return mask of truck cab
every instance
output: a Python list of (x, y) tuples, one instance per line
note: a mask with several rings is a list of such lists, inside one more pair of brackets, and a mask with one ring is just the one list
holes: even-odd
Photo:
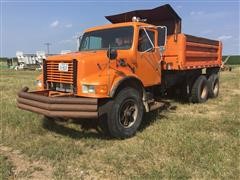
[[(55, 91), (62, 90), (60, 91), (71, 92), (77, 96), (88, 97), (95, 97), (100, 98), (113, 97), (115, 89), (121, 79), (129, 78), (136, 79), (145, 86), (150, 86), (162, 83), (161, 82), (161, 71), (160, 62), (161, 58), (158, 46), (158, 27), (149, 24), (138, 22), (128, 22), (126, 23), (113, 24), (87, 29), (82, 37), (78, 52), (62, 55), (51, 56), (46, 60), (44, 61), (43, 70), (48, 75), (44, 77), (44, 83), (41, 84), (40, 88), (44, 89), (45, 88)], [(163, 36), (166, 36), (163, 31)], [(163, 37), (161, 40), (165, 41)]]

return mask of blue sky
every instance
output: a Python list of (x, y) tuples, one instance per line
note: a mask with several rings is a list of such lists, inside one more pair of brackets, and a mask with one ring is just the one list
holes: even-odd
[(240, 34), (239, 23), (239, 1), (156, 1), (90, 1), (48, 1), (8, 1), (1, 0), (1, 49), (0, 56), (6, 56), (10, 57), (15, 56), (17, 49), (26, 53), (34, 53), (39, 50), (46, 50), (45, 42), (51, 42), (50, 53), (58, 53), (62, 50), (70, 50), (74, 51), (77, 49), (76, 36), (82, 33), (86, 28), (109, 23), (103, 16), (139, 9), (150, 9), (168, 3), (175, 9), (182, 19), (182, 31), (185, 33), (209, 38), (222, 40), (224, 45), (223, 54), (240, 54), (239, 39)]

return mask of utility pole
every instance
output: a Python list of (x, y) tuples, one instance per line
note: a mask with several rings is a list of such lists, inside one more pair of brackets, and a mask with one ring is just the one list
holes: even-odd
[(49, 48), (51, 44), (51, 43), (48, 42), (43, 44), (46, 45), (47, 49), (47, 54), (49, 54), (50, 50)]

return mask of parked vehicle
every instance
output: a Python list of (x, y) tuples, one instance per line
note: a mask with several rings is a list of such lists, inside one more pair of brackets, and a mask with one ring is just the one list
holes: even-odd
[(219, 41), (188, 35), (181, 33), (181, 19), (169, 4), (148, 10), (138, 10), (106, 17), (112, 24), (95, 27), (86, 30), (82, 37), (78, 52), (61, 55), (49, 56), (43, 63), (43, 72), (41, 77), (38, 81), (38, 90), (29, 92), (27, 87), (22, 89), (18, 95), (18, 107), (30, 111), (42, 114), (45, 116), (54, 118), (58, 117), (71, 118), (98, 118), (112, 137), (121, 138), (127, 138), (134, 135), (142, 122), (143, 113), (158, 109), (161, 105), (159, 99), (167, 93), (172, 93), (175, 89), (180, 87), (181, 91), (194, 103), (203, 103), (209, 98), (217, 98), (219, 90), (219, 71), (222, 61), (222, 43)]

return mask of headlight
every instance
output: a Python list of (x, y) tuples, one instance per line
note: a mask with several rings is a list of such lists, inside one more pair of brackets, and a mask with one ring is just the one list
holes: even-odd
[(38, 87), (42, 87), (42, 81), (40, 80), (36, 80), (36, 86)]
[(94, 94), (95, 92), (95, 86), (93, 85), (82, 85), (82, 92), (85, 93), (89, 93)]

